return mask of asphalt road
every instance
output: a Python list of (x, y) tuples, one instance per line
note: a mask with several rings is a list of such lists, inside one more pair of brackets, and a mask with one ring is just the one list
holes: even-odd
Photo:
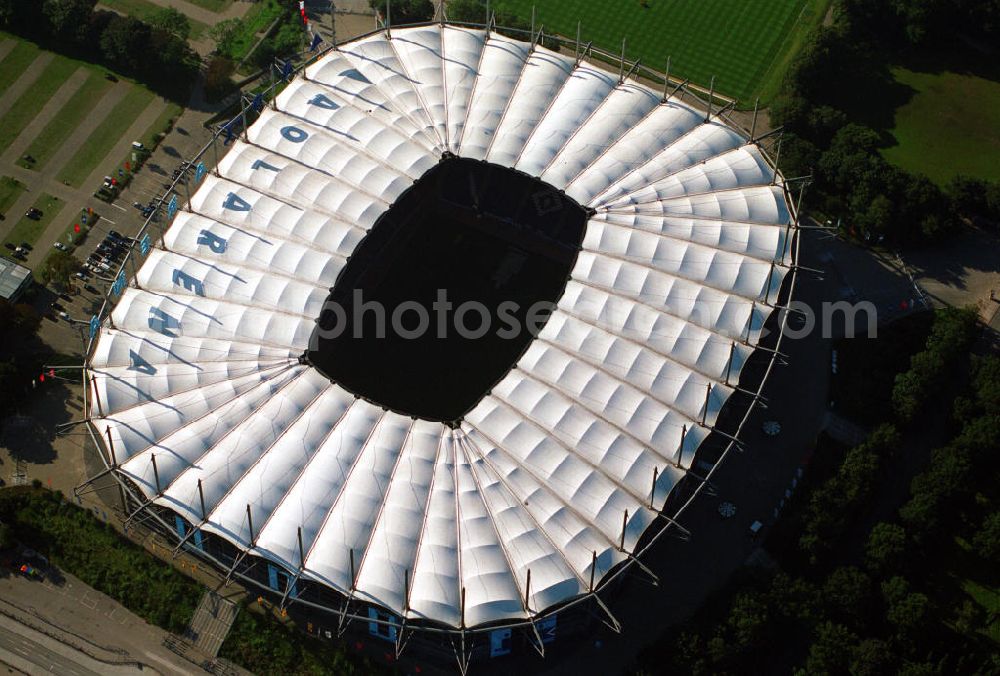
[(88, 675), (99, 676), (98, 672), (92, 671), (72, 660), (49, 649), (43, 645), (11, 630), (0, 624), (0, 661), (17, 667), (18, 663), (26, 661), (38, 667), (38, 671), (70, 676), (77, 675), (84, 676)]

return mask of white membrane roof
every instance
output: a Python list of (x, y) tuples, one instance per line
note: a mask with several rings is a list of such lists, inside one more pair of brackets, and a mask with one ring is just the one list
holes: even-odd
[[(99, 402), (99, 430), (109, 427), (120, 470), (154, 502), (286, 571), (409, 618), (460, 627), (465, 589), (464, 626), (528, 619), (584, 593), (631, 553), (691, 464), (757, 343), (790, 262), (789, 212), (781, 182), (759, 150), (725, 121), (574, 59), (482, 30), (436, 26), (392, 30), (340, 46), (295, 78), (202, 182), (164, 235), (165, 248), (153, 248), (101, 331), (91, 359), (91, 402)], [(550, 321), (510, 372), (454, 427), (392, 413), (349, 393), (300, 361), (330, 287), (369, 227), (446, 152), (513, 167), (546, 181), (593, 211), (570, 279)], [(150, 456), (156, 455), (159, 493)], [(298, 529), (306, 557), (300, 562)], [(200, 509), (199, 480), (207, 514)]]

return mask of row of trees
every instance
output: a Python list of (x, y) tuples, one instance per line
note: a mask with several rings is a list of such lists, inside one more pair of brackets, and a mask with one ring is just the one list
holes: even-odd
[(158, 12), (151, 23), (105, 10), (95, 10), (96, 0), (44, 0), (37, 2), (20, 2), (16, 0), (0, 0), (0, 27), (38, 42), (51, 50), (99, 62), (116, 71), (136, 78), (165, 94), (186, 103), (188, 90), (201, 61), (186, 43), (191, 27), (186, 18), (176, 10), (168, 9)]
[(960, 359), (964, 358), (979, 332), (977, 313), (969, 309), (946, 308), (937, 312), (925, 349), (911, 357), (910, 368), (896, 377), (892, 393), (893, 410), (900, 424), (909, 424), (924, 410), (932, 396), (940, 392)]
[(944, 31), (982, 32), (989, 24), (972, 23), (979, 10), (968, 8), (944, 12), (951, 18), (930, 33), (914, 24), (940, 12), (930, 6), (968, 5), (960, 0), (900, 0), (892, 2), (869, 0), (843, 0), (836, 5), (834, 24), (821, 28), (792, 64), (782, 91), (770, 108), (771, 123), (786, 130), (782, 148), (782, 165), (788, 175), (814, 174), (818, 191), (811, 200), (822, 211), (844, 217), (844, 225), (854, 229), (856, 234), (883, 236), (900, 245), (938, 240), (956, 227), (962, 217), (1000, 222), (1000, 184), (960, 176), (943, 190), (923, 176), (892, 166), (878, 151), (886, 145), (886, 136), (880, 130), (892, 125), (885, 108), (897, 95), (887, 63), (887, 50), (904, 48), (906, 34), (925, 42)]
[[(791, 574), (744, 569), (717, 601), (643, 653), (636, 670), (640, 673), (727, 674), (785, 673), (808, 674), (881, 674), (998, 673), (1000, 654), (985, 632), (998, 619), (965, 591), (964, 576), (987, 586), (995, 584), (995, 571), (1000, 563), (1000, 431), (1000, 358), (994, 355), (953, 360), (949, 387), (938, 387), (937, 403), (947, 411), (948, 441), (931, 453), (930, 462), (915, 475), (895, 517), (867, 526), (878, 489), (888, 478), (884, 470), (915, 450), (914, 440), (890, 423), (876, 430), (864, 444), (842, 456), (835, 470), (799, 499), (796, 528), (800, 534), (790, 550), (774, 549), (770, 537), (766, 545)], [(964, 315), (939, 313), (924, 352), (932, 354), (965, 323)]]

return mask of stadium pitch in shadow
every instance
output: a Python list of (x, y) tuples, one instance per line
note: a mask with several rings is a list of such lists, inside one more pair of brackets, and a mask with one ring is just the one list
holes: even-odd
[[(508, 168), (474, 160), (447, 157), (417, 181), (374, 225), (341, 272), (316, 327), (307, 360), (343, 388), (394, 411), (422, 418), (450, 422), (459, 420), (509, 371), (533, 339), (529, 318), (540, 329), (548, 315), (538, 304), (551, 308), (563, 293), (580, 248), (589, 212), (570, 198), (537, 179)], [(412, 308), (397, 315), (401, 332), (393, 331), (392, 312), (405, 302)], [(329, 308), (331, 301), (344, 310), (340, 315)], [(422, 320), (413, 303), (422, 308), (428, 320)], [(379, 311), (384, 319), (384, 332), (379, 331)], [(471, 301), (477, 309), (459, 309)], [(444, 293), (450, 308), (440, 302)]]

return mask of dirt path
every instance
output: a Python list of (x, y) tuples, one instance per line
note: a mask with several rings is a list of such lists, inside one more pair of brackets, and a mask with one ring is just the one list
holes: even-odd
[(103, 161), (98, 164), (82, 185), (83, 190), (95, 190), (101, 182), (104, 176), (114, 169), (114, 164), (124, 159), (131, 148), (132, 142), (139, 139), (146, 131), (167, 108), (167, 101), (161, 97), (156, 97), (122, 134), (120, 138), (105, 157)]
[(103, 121), (125, 96), (131, 87), (127, 83), (119, 82), (111, 87), (83, 121), (76, 128), (48, 162), (43, 173), (50, 176), (57, 176), (59, 172), (75, 155), (92, 133)]
[(12, 106), (21, 96), (25, 92), (38, 80), (47, 65), (53, 60), (54, 56), (52, 53), (42, 53), (33, 61), (25, 71), (7, 90), (0, 99), (0, 116), (5, 115)]
[(89, 76), (89, 71), (81, 66), (69, 76), (38, 113), (0, 157), (0, 162), (7, 163), (16, 161), (27, 149), (49, 122), (59, 114), (66, 106), (71, 104), (73, 97), (80, 89)]
[(17, 43), (13, 40), (5, 40), (0, 43), (0, 61), (4, 58), (12, 51), (14, 47)]

